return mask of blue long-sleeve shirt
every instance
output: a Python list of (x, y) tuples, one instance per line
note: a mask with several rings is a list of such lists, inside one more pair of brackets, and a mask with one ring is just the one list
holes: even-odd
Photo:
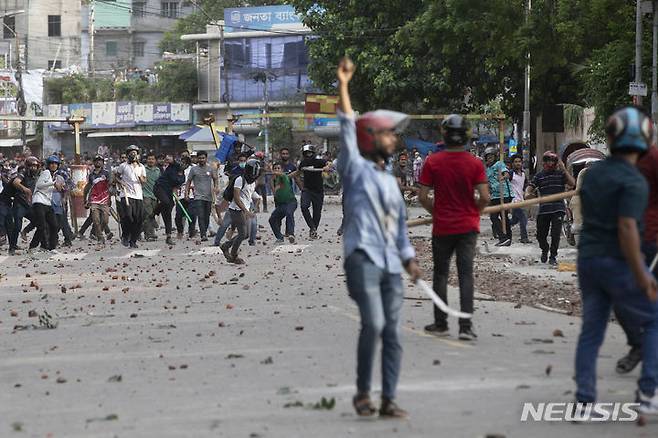
[(395, 177), (389, 172), (382, 170), (373, 162), (362, 157), (357, 146), (355, 116), (338, 112), (341, 129), (341, 148), (337, 162), (337, 168), (343, 184), (344, 214), (344, 254), (346, 259), (356, 250), (363, 250), (375, 265), (391, 273), (402, 273), (402, 262), (415, 257), (415, 252), (409, 240), (405, 217), (406, 208)]

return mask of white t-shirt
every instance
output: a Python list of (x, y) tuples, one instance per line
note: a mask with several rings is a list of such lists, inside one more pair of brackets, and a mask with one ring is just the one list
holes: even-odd
[[(255, 191), (256, 186), (255, 182), (249, 184), (245, 182), (243, 188), (243, 177), (241, 176), (235, 180), (234, 187), (237, 188), (241, 188), (240, 194), (240, 198), (244, 206), (248, 209), (250, 209), (252, 201), (252, 197)], [(233, 200), (229, 206), (229, 208), (233, 210), (240, 210), (240, 207)]]
[(524, 200), (525, 173), (523, 171), (520, 175), (515, 172), (511, 172), (512, 177), (511, 184), (513, 195), (513, 202), (520, 202)]
[(116, 173), (120, 177), (121, 181), (120, 185), (122, 189), (120, 197), (124, 197), (126, 196), (131, 199), (136, 199), (143, 200), (142, 184), (139, 179), (140, 176), (145, 178), (146, 176), (145, 168), (141, 163), (137, 163), (136, 167), (128, 163), (123, 163), (118, 166)]

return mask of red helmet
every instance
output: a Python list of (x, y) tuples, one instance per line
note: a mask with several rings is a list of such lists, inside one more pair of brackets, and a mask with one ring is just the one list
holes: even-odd
[(384, 110), (378, 110), (366, 113), (357, 119), (356, 123), (357, 139), (358, 146), (362, 154), (366, 155), (370, 155), (375, 152), (376, 147), (374, 134), (379, 131), (394, 130), (399, 133), (405, 129), (409, 122), (408, 115), (394, 111)]
[(264, 152), (260, 151), (259, 151), (255, 153), (254, 156), (259, 159), (263, 159), (265, 157)]

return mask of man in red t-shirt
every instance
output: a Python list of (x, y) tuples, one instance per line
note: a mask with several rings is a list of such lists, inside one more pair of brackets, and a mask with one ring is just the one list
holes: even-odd
[[(421, 170), (419, 199), (424, 208), (434, 216), (432, 238), (434, 269), (433, 287), (440, 298), (447, 302), (447, 288), (450, 260), (455, 252), (460, 288), (460, 305), (463, 312), (472, 313), (474, 292), (473, 267), (477, 236), (480, 230), (480, 213), (489, 202), (490, 198), (487, 179), (482, 162), (465, 150), (469, 128), (467, 120), (460, 115), (450, 115), (442, 123), (441, 128), (447, 150), (429, 156)], [(434, 311), (435, 323), (425, 327), (426, 332), (439, 336), (449, 336), (447, 315), (435, 306)], [(460, 319), (459, 339), (472, 341), (476, 338), (470, 319)], [(429, 197), (430, 189), (434, 191), (434, 202)]]

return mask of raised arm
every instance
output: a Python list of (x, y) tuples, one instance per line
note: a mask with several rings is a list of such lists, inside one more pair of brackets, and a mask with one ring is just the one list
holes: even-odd
[(337, 76), (339, 84), (339, 106), (338, 116), (340, 123), (340, 133), (341, 147), (337, 162), (337, 169), (342, 179), (347, 179), (351, 176), (355, 177), (358, 172), (353, 169), (353, 166), (363, 163), (364, 159), (361, 155), (357, 144), (356, 121), (349, 94), (349, 84), (355, 71), (355, 66), (348, 58), (344, 58), (340, 63), (337, 70)]
[(353, 63), (349, 58), (345, 57), (340, 62), (337, 71), (337, 76), (339, 83), (339, 108), (345, 115), (350, 116), (353, 114), (353, 110), (349, 93), (349, 83), (351, 80), (356, 69)]

